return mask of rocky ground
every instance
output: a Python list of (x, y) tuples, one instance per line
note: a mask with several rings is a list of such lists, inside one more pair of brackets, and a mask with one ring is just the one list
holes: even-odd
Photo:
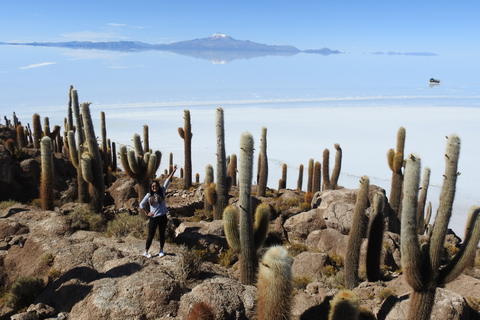
[[(211, 256), (227, 249), (221, 221), (206, 221), (192, 222), (178, 214), (188, 208), (200, 207), (203, 202), (200, 187), (194, 190), (170, 189), (167, 200), (178, 225), (174, 239), (166, 245), (166, 256), (147, 259), (142, 256), (145, 240), (133, 237), (106, 237), (104, 233), (73, 229), (71, 215), (76, 205), (69, 203), (53, 211), (43, 211), (38, 207), (16, 204), (3, 210), (0, 221), (1, 256), (3, 288), (8, 288), (21, 276), (41, 277), (46, 286), (30, 306), (18, 313), (5, 305), (1, 311), (4, 319), (30, 319), (34, 311), (40, 319), (186, 319), (195, 302), (204, 301), (214, 308), (217, 319), (254, 319), (257, 287), (242, 285), (238, 280), (237, 267), (222, 267)], [(339, 280), (342, 270), (331, 276), (324, 275), (324, 267), (332, 264), (330, 253), (335, 252), (341, 256), (345, 254), (347, 236), (344, 229), (349, 229), (348, 211), (352, 210), (355, 190), (344, 189), (320, 192), (311, 203), (322, 202), (321, 206), (302, 212), (295, 206), (285, 209), (288, 213), (271, 220), (272, 231), (279, 225), (278, 220), (285, 220), (281, 227), (285, 235), (284, 243), (287, 247), (301, 243), (303, 252), (295, 256), (292, 271), (298, 285), (293, 293), (292, 319), (326, 319), (330, 300), (341, 286)], [(362, 305), (379, 319), (405, 319), (410, 289), (401, 274), (394, 272), (399, 268), (389, 270), (387, 280), (374, 282), (362, 282), (353, 290), (359, 297)], [(473, 269), (438, 291), (433, 319), (475, 319), (479, 316), (468, 306), (466, 298), (480, 298), (480, 269)], [(206, 254), (197, 274), (190, 278), (185, 275), (183, 260), (186, 247), (206, 248), (210, 255)], [(392, 267), (399, 264), (398, 234), (387, 232), (384, 238), (385, 244), (384, 261)], [(259, 199), (275, 205), (300, 196), (298, 192), (285, 190), (274, 197)], [(130, 181), (120, 179), (111, 187), (126, 190)], [(50, 254), (54, 261), (45, 263), (45, 254)], [(157, 248), (159, 242), (154, 242), (152, 249)], [(123, 203), (135, 203), (134, 199)], [(235, 202), (233, 195), (230, 202)], [(371, 192), (379, 190), (374, 187)]]
[[(83, 206), (75, 202), (75, 170), (66, 158), (57, 153), (54, 161), (56, 176), (55, 186), (58, 207), (51, 211), (45, 211), (36, 206), (40, 171), (38, 150), (29, 147), (11, 152), (0, 145), (0, 205), (0, 285), (3, 293), (0, 300), (0, 319), (187, 319), (196, 302), (204, 302), (213, 309), (217, 320), (254, 320), (257, 300), (257, 286), (240, 283), (235, 257), (230, 260), (222, 222), (204, 214), (204, 185), (196, 183), (191, 190), (183, 190), (183, 180), (175, 177), (167, 194), (167, 204), (173, 217), (169, 230), (169, 240), (165, 248), (166, 256), (149, 259), (142, 256), (145, 244), (146, 220), (138, 217), (138, 201), (135, 181), (116, 171), (115, 181), (106, 193), (104, 213), (88, 223), (78, 218), (88, 214)], [(287, 248), (294, 259), (292, 267), (293, 283), (291, 318), (296, 320), (327, 319), (331, 299), (343, 286), (343, 261), (347, 253), (347, 245), (357, 190), (340, 188), (316, 193), (311, 201), (305, 202), (305, 192), (290, 190), (269, 190), (267, 197), (252, 197), (252, 204), (268, 203), (271, 207), (270, 233), (258, 255), (260, 259), (268, 246), (279, 244)], [(384, 215), (385, 232), (382, 245), (382, 261), (383, 279), (375, 282), (360, 281), (353, 291), (358, 297), (366, 319), (396, 320), (405, 319), (411, 288), (407, 285), (401, 272), (400, 247), (395, 218), (387, 208)], [(479, 319), (480, 299), (480, 257), (477, 251), (477, 264), (443, 288), (438, 288), (432, 319)], [(112, 235), (104, 229), (108, 222), (120, 217), (138, 218), (132, 234)], [(30, 295), (20, 296), (16, 309), (12, 307), (12, 293), (21, 279), (42, 279)], [(460, 238), (450, 232), (447, 238), (445, 253), (454, 252), (461, 244)], [(359, 274), (365, 279), (365, 264), (366, 238), (362, 244)], [(5, 141), (14, 135), (14, 131), (0, 125), (0, 140)], [(236, 205), (239, 190), (234, 186), (230, 191), (230, 204)], [(379, 186), (370, 186), (369, 203), (376, 192), (386, 193)], [(366, 226), (372, 213), (370, 206), (364, 215)], [(154, 242), (150, 252), (158, 251), (158, 242)], [(15, 197), (19, 202), (4, 201)]]

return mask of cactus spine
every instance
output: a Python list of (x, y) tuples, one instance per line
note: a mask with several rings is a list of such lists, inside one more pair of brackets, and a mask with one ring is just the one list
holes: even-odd
[(360, 318), (359, 303), (358, 297), (350, 290), (341, 290), (333, 298), (330, 303), (329, 320), (356, 320)]
[(259, 270), (257, 286), (258, 292), (257, 306), (258, 320), (288, 320), (291, 316), (291, 311), (292, 299), (291, 295), (293, 287), (292, 284), (292, 268), (293, 260), (286, 249), (281, 246), (273, 246), (267, 250), (262, 259)]
[(186, 189), (190, 189), (192, 185), (192, 165), (191, 144), (191, 140), (193, 135), (191, 131), (191, 127), (190, 112), (189, 110), (184, 110), (184, 128), (179, 127), (178, 130), (180, 136), (184, 141), (185, 170), (184, 187)]
[(382, 192), (378, 192), (374, 195), (373, 202), (373, 213), (370, 222), (368, 234), (368, 239), (366, 263), (366, 272), (368, 281), (373, 282), (380, 280), (381, 276), (380, 265), (382, 247), (384, 230), (384, 207), (385, 197)]
[(360, 184), (355, 204), (347, 246), (347, 253), (345, 259), (345, 286), (350, 289), (352, 289), (356, 286), (358, 279), (358, 272), (360, 256), (360, 249), (362, 244), (363, 236), (365, 232), (365, 211), (368, 206), (369, 178), (367, 176), (363, 176), (360, 180)]
[(217, 108), (216, 113), (216, 126), (217, 148), (217, 173), (216, 171), (217, 179), (216, 186), (217, 200), (214, 206), (214, 219), (217, 220), (222, 219), (223, 210), (227, 207), (228, 203), (228, 194), (229, 188), (231, 184), (231, 179), (227, 176), (226, 163), (225, 141), (224, 118), (224, 113), (222, 108)]
[(260, 197), (265, 197), (268, 177), (268, 169), (267, 146), (267, 127), (262, 127), (261, 133), (260, 156), (260, 167), (259, 174), (257, 195)]
[(156, 172), (160, 164), (162, 155), (160, 151), (156, 151), (155, 153), (151, 153), (143, 149), (139, 134), (133, 134), (134, 150), (127, 150), (126, 146), (122, 145), (119, 150), (121, 162), (126, 174), (131, 178), (136, 180), (138, 185), (138, 198), (140, 202), (149, 191), (150, 180), (154, 178)]
[(478, 217), (479, 208), (472, 208), (477, 212), (474, 225), (471, 220), (465, 242), (455, 256), (446, 266), (442, 267), (442, 259), (443, 247), (451, 214), (455, 191), (460, 144), (460, 140), (457, 135), (452, 135), (448, 138), (445, 156), (446, 165), (439, 206), (429, 241), (420, 247), (418, 239), (417, 212), (420, 171), (420, 159), (412, 155), (406, 159), (401, 219), (402, 224), (401, 237), (401, 245), (402, 265), (407, 283), (411, 286), (413, 290), (410, 296), (410, 304), (408, 314), (408, 319), (416, 319), (423, 320), (429, 319), (434, 303), (436, 288), (454, 280), (468, 265), (470, 251), (476, 250), (480, 235), (480, 221)]
[(52, 143), (51, 139), (47, 135), (41, 139), (41, 193), (41, 204), (43, 210), (53, 210), (54, 206), (54, 173), (53, 152)]
[(103, 173), (102, 159), (100, 153), (94, 130), (93, 124), (90, 113), (90, 103), (83, 102), (81, 106), (85, 139), (86, 150), (84, 150), (81, 157), (82, 162), (82, 172), (84, 180), (89, 183), (89, 192), (90, 200), (89, 204), (92, 211), (100, 213), (103, 207), (105, 188)]

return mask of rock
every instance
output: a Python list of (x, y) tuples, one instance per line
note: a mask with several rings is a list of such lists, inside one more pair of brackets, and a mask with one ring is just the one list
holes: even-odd
[(46, 305), (42, 303), (37, 303), (39, 304), (33, 304), (28, 307), (27, 312), (33, 312), (43, 319), (43, 318), (50, 317), (54, 316), (56, 313), (55, 309), (53, 307)]
[(283, 227), (287, 233), (289, 241), (304, 241), (312, 231), (318, 230), (327, 228), (323, 217), (322, 212), (316, 209), (313, 209), (306, 212), (299, 213), (287, 219), (284, 224)]
[(228, 244), (225, 237), (223, 229), (223, 220), (215, 220), (212, 222), (207, 222), (203, 221), (197, 222), (182, 222), (175, 230), (175, 237), (174, 242), (178, 244), (183, 244), (191, 248), (197, 248), (201, 247), (208, 248), (210, 252), (214, 252), (218, 253), (223, 248), (227, 248)]
[[(441, 288), (437, 288), (435, 298), (435, 303), (432, 312), (431, 319), (438, 319), (461, 320), (469, 320), (471, 315), (470, 309), (465, 299), (461, 296), (451, 291)], [(377, 316), (378, 320), (402, 320), (407, 318), (409, 303), (409, 293), (398, 297), (392, 295), (384, 302)]]
[(127, 177), (123, 177), (116, 180), (107, 190), (107, 194), (113, 198), (114, 204), (118, 207), (123, 207), (126, 202), (133, 198), (138, 199), (138, 197), (137, 193), (135, 189), (136, 182), (134, 179)]
[(180, 301), (180, 305), (177, 316), (181, 319), (186, 319), (194, 303), (201, 301), (205, 302), (212, 307), (215, 311), (217, 319), (228, 320), (243, 320), (252, 319), (257, 289), (253, 286), (246, 286), (233, 279), (217, 277), (212, 279), (207, 279), (197, 286), (189, 293), (182, 296)]
[(322, 274), (322, 270), (326, 265), (330, 264), (330, 259), (327, 253), (323, 253), (303, 252), (295, 257), (292, 267), (292, 275), (295, 277), (305, 277), (309, 278), (313, 280), (319, 280)]
[(341, 232), (334, 229), (324, 229), (322, 230), (318, 230), (311, 232), (306, 240), (306, 244), (311, 247), (315, 248), (321, 252), (334, 252), (341, 255), (341, 256), (345, 257), (347, 250), (348, 236), (341, 233)]

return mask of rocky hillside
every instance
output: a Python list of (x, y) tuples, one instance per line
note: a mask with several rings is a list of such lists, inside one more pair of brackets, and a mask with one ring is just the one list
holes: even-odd
[[(244, 285), (239, 280), (237, 256), (228, 248), (222, 220), (213, 221), (204, 211), (204, 186), (196, 183), (191, 190), (183, 190), (181, 179), (175, 178), (169, 188), (166, 202), (173, 217), (169, 226), (169, 240), (165, 248), (166, 256), (148, 259), (142, 256), (145, 244), (146, 220), (138, 215), (138, 200), (135, 181), (118, 172), (114, 183), (106, 191), (104, 213), (92, 215), (84, 206), (73, 201), (72, 180), (76, 177), (67, 160), (57, 154), (55, 165), (61, 173), (56, 177), (57, 207), (51, 211), (41, 210), (32, 199), (26, 205), (18, 201), (7, 201), (14, 190), (28, 194), (31, 199), (37, 197), (39, 151), (25, 149), (21, 157), (17, 157), (0, 145), (2, 204), (0, 215), (0, 260), (2, 293), (0, 316), (4, 319), (201, 319), (192, 315), (202, 308), (212, 311), (216, 320), (256, 319), (258, 300), (256, 285)], [(358, 190), (340, 188), (318, 192), (305, 204), (305, 192), (290, 190), (269, 190), (266, 197), (253, 197), (253, 207), (262, 202), (270, 205), (271, 213), (268, 236), (258, 254), (260, 264), (267, 247), (275, 245), (283, 245), (292, 257), (293, 291), (288, 293), (291, 304), (291, 319), (327, 319), (332, 299), (344, 287), (345, 259), (348, 254), (348, 242)], [(380, 266), (383, 273), (379, 281), (366, 282), (366, 233), (362, 237), (359, 264), (359, 280), (352, 292), (358, 299), (362, 319), (406, 319), (411, 289), (404, 278), (400, 256), (400, 235), (391, 231), (385, 231), (382, 241)], [(479, 319), (480, 290), (480, 259), (478, 251), (475, 265), (444, 287), (437, 289), (432, 319)], [(371, 186), (368, 190), (368, 205), (362, 218), (367, 226), (373, 214), (373, 198), (376, 193), (386, 194), (381, 187)], [(445, 259), (450, 259), (461, 245), (461, 239), (450, 231), (445, 244)], [(231, 187), (229, 203), (236, 207), (238, 199), (238, 188)], [(385, 209), (384, 228), (389, 230), (395, 218)], [(154, 242), (150, 252), (158, 251), (158, 242)]]

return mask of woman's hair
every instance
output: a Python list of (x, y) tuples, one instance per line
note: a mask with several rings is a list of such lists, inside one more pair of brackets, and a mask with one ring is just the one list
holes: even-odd
[[(150, 191), (151, 197), (150, 195), (149, 202), (152, 207), (156, 199), (159, 204), (162, 203), (164, 201), (164, 197), (162, 188), (157, 180), (154, 180), (150, 185)], [(154, 194), (152, 187), (154, 184), (157, 185), (157, 193)]]

